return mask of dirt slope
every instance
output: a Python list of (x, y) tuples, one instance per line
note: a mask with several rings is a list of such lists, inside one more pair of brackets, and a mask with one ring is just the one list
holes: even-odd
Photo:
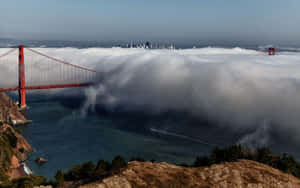
[(196, 188), (255, 188), (296, 188), (300, 187), (300, 180), (290, 175), (285, 174), (275, 169), (263, 164), (257, 162), (246, 160), (241, 160), (237, 162), (225, 163), (217, 165), (212, 165), (211, 167), (191, 168), (187, 168), (173, 165), (166, 163), (136, 162), (130, 162), (127, 168), (120, 173), (112, 177), (107, 178), (102, 181), (82, 186), (79, 188), (187, 188), (191, 187)]

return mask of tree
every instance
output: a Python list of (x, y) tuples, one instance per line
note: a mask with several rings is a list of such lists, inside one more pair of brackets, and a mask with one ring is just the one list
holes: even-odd
[(193, 165), (195, 167), (208, 166), (212, 163), (210, 163), (210, 159), (206, 156), (200, 156), (202, 157), (197, 157)]
[(109, 162), (103, 160), (99, 160), (96, 167), (95, 171), (92, 178), (95, 179), (99, 179), (104, 177), (108, 175), (110, 170), (111, 166)]
[(268, 148), (264, 147), (260, 148), (257, 148), (255, 152), (255, 160), (262, 163), (267, 164), (269, 164), (270, 160), (271, 162), (272, 153)]
[(58, 170), (55, 176), (56, 184), (58, 186), (60, 186), (64, 184), (64, 174), (60, 169), (59, 172)]
[(24, 177), (19, 178), (12, 181), (10, 186), (8, 187), (13, 188), (33, 188), (34, 186), (45, 185), (46, 183), (46, 178), (41, 176), (33, 175), (31, 173), (31, 175)]
[(299, 168), (298, 170), (298, 165), (296, 161), (293, 156), (289, 155), (285, 153), (281, 156), (281, 157), (278, 163), (278, 168), (284, 172), (289, 173), (290, 173), (296, 176), (299, 172), (296, 172), (300, 170)]
[(112, 170), (118, 170), (126, 166), (127, 164), (124, 159), (124, 158), (120, 156), (117, 156), (113, 159), (112, 164)]
[(2, 168), (0, 168), (0, 182), (7, 182), (9, 179), (8, 175), (6, 175), (5, 170)]
[(94, 172), (96, 167), (95, 166), (91, 161), (84, 163), (81, 165), (77, 165), (73, 166), (69, 172), (65, 175), (65, 179), (70, 180), (77, 180), (89, 178), (93, 175)]

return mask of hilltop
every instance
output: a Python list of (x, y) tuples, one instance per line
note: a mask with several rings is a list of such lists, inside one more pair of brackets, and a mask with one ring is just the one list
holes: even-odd
[(129, 162), (127, 167), (117, 174), (98, 182), (91, 183), (80, 187), (81, 188), (150, 188), (182, 188), (180, 187), (189, 188), (197, 187), (206, 188), (234, 188), (245, 187), (252, 188), (256, 187), (293, 188), (300, 187), (300, 180), (290, 175), (282, 173), (278, 170), (266, 165), (254, 161), (246, 160), (240, 160), (236, 162), (228, 162), (208, 167), (201, 167), (195, 168), (178, 166), (166, 163), (138, 162), (137, 161)]

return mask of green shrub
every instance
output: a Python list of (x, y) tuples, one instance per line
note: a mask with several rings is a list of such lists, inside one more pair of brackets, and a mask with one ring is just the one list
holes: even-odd
[(109, 162), (104, 160), (99, 160), (97, 164), (96, 169), (97, 170), (109, 171), (111, 166)]
[(11, 159), (13, 154), (13, 148), (16, 148), (18, 139), (11, 128), (9, 128), (0, 134), (0, 168), (4, 168), (7, 171), (11, 163)]
[(111, 166), (112, 170), (117, 171), (126, 166), (127, 164), (124, 158), (120, 156), (116, 156), (112, 161), (112, 165)]
[(10, 179), (9, 178), (6, 174), (4, 169), (2, 168), (0, 168), (0, 181), (2, 182), (6, 182)]
[(93, 173), (90, 178), (92, 180), (100, 180), (110, 175), (110, 172), (111, 166), (109, 162), (103, 160), (99, 160), (95, 169)]
[(90, 162), (85, 163), (81, 165), (80, 176), (83, 178), (87, 178), (91, 177), (96, 168), (94, 164), (90, 161)]
[(19, 128), (15, 127), (14, 129), (17, 133), (21, 134), (22, 132), (23, 131)]
[(209, 157), (205, 156), (200, 156), (202, 157), (197, 157), (196, 160), (193, 165), (195, 167), (205, 166), (209, 166), (211, 163)]
[(24, 153), (25, 149), (22, 147), (23, 148), (19, 148), (19, 152)]
[(41, 176), (33, 175), (28, 175), (30, 176), (22, 177), (17, 179), (11, 180), (13, 181), (6, 182), (1, 185), (0, 184), (0, 188), (33, 188), (35, 186), (44, 185), (48, 182), (46, 182), (46, 178)]
[(285, 153), (286, 154), (283, 154), (277, 164), (277, 168), (283, 171), (284, 172), (292, 174), (295, 176), (296, 176), (300, 177), (299, 175), (300, 173), (299, 165), (294, 158), (294, 157)]
[(3, 135), (8, 141), (13, 148), (15, 148), (17, 145), (18, 138), (17, 138), (11, 129), (12, 128), (8, 128), (3, 134)]
[(255, 160), (259, 162), (267, 164), (271, 159), (273, 154), (272, 153), (268, 148), (264, 147), (262, 148), (257, 148), (255, 151)]
[(55, 176), (56, 183), (55, 184), (56, 186), (60, 186), (64, 184), (64, 173), (60, 170), (58, 171), (57, 172)]
[(234, 145), (232, 146), (227, 148), (221, 149), (217, 147), (213, 149), (213, 150), (210, 157), (210, 163), (213, 164), (219, 164), (219, 163), (227, 161), (228, 162), (233, 162), (238, 160), (239, 159), (246, 158), (244, 154), (243, 149), (241, 145)]
[(80, 165), (76, 165), (71, 168), (67, 173), (64, 173), (60, 171), (57, 172), (55, 177), (56, 179), (55, 185), (60, 184), (62, 180), (71, 181), (85, 180), (83, 181), (87, 183), (91, 181), (100, 180), (110, 175), (119, 170), (127, 165), (126, 161), (120, 156), (116, 156), (118, 157), (115, 157), (111, 164), (108, 162), (104, 160), (99, 160), (96, 166), (91, 162), (84, 163)]
[(0, 136), (0, 168), (4, 168), (6, 170), (8, 169), (11, 163), (11, 160), (13, 153), (11, 145), (10, 146), (9, 142), (5, 136), (1, 135)]
[(213, 149), (209, 157), (205, 156), (197, 157), (193, 165), (195, 167), (204, 166), (208, 166), (214, 164), (218, 164), (224, 162), (232, 162), (236, 161), (240, 159), (244, 159), (253, 160), (258, 162), (263, 163), (272, 167), (280, 170), (284, 172), (289, 173), (299, 178), (300, 178), (300, 164), (295, 160), (293, 156), (286, 154), (281, 155), (281, 156), (273, 154), (267, 147), (258, 148), (252, 152), (248, 147), (243, 147), (240, 145), (233, 145), (233, 146), (222, 149), (217, 147)]
[(71, 180), (69, 181), (84, 179), (92, 177), (93, 174), (96, 168), (94, 164), (90, 161), (85, 163), (84, 163), (81, 165), (77, 165), (73, 166), (69, 172), (65, 175), (66, 180)]

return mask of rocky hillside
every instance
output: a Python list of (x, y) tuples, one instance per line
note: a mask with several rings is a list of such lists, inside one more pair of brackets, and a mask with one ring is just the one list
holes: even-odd
[(296, 188), (300, 187), (300, 180), (290, 175), (282, 173), (280, 171), (263, 164), (257, 162), (246, 160), (239, 160), (241, 161), (220, 164), (209, 167), (205, 167), (193, 168), (176, 166), (166, 163), (138, 162), (130, 162), (127, 167), (118, 174), (107, 178), (100, 182), (97, 182), (81, 186), (80, 188), (158, 188), (234, 188)]
[(2, 92), (0, 92), (0, 123), (5, 123), (13, 126), (17, 125), (30, 123), (31, 122), (27, 120), (19, 110), (18, 107), (12, 99), (4, 93)]
[(9, 98), (6, 94), (0, 92), (0, 167), (1, 173), (6, 173), (10, 178), (14, 178), (26, 175), (22, 169), (21, 162), (26, 159), (26, 154), (32, 151), (31, 147), (19, 132), (17, 132), (16, 126), (20, 124), (25, 124), (29, 122), (22, 114), (19, 110), (17, 105), (15, 104), (13, 100)]

